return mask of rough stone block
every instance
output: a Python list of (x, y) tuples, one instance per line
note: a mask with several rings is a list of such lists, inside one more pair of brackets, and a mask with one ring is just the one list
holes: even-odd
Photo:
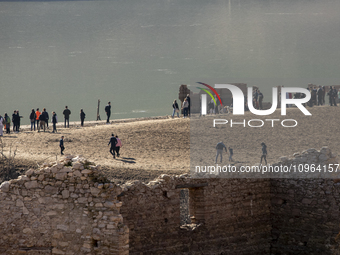
[(27, 182), (24, 184), (27, 189), (33, 189), (38, 187), (38, 182), (36, 181), (31, 181)]

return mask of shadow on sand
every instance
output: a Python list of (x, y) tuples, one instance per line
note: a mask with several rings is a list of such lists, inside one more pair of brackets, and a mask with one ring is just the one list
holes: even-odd
[(136, 162), (135, 163), (135, 158), (127, 158), (125, 157), (121, 158), (117, 158), (116, 156), (116, 160), (126, 163), (135, 164)]

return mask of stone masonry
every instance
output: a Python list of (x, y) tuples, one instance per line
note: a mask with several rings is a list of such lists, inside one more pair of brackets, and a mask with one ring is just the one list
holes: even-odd
[[(194, 179), (187, 175), (175, 176), (163, 175), (147, 184), (138, 181), (134, 181), (119, 185), (107, 181), (100, 174), (99, 167), (80, 157), (68, 156), (56, 163), (46, 164), (38, 170), (28, 170), (23, 177), (0, 184), (0, 255), (15, 254), (154, 254), (318, 254), (340, 254), (339, 233), (340, 178), (323, 178), (239, 179), (206, 178)], [(279, 164), (288, 164), (302, 162), (309, 164), (316, 163), (336, 163), (336, 159), (329, 149), (325, 147), (320, 150), (311, 149), (295, 154), (291, 157), (282, 157)], [(190, 217), (188, 221), (181, 221), (181, 215), (187, 213)], [(181, 199), (182, 190), (186, 192), (188, 199)]]
[(119, 194), (121, 190), (115, 184), (103, 182), (98, 173), (98, 167), (79, 157), (75, 158), (69, 156), (55, 164), (46, 164), (40, 170), (28, 170), (25, 175), (1, 184), (0, 201), (0, 254), (113, 254), (128, 254), (128, 229), (124, 224), (120, 212), (121, 202), (117, 201), (115, 194)]

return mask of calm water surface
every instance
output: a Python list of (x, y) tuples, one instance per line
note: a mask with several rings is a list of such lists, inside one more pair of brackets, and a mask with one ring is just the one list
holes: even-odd
[(273, 0), (214, 0), (210, 1), (188, 0), (114, 0), (110, 1), (0, 1), (0, 113), (10, 113), (19, 108), (24, 124), (29, 124), (28, 117), (31, 108), (46, 107), (49, 112), (56, 111), (60, 118), (66, 104), (72, 111), (71, 120), (79, 120), (79, 111), (82, 107), (87, 115), (87, 121), (96, 119), (97, 99), (102, 100), (101, 117), (105, 118), (104, 107), (108, 100), (112, 102), (113, 119), (171, 114), (171, 102), (178, 97), (179, 84), (188, 84), (195, 92), (195, 81), (201, 81), (209, 84), (239, 82), (261, 87), (266, 99), (270, 101), (271, 87), (279, 85), (304, 87), (309, 83), (328, 85), (340, 84), (340, 53), (339, 49), (340, 35), (340, 2), (331, 0), (318, 1), (308, 0), (285, 1)]

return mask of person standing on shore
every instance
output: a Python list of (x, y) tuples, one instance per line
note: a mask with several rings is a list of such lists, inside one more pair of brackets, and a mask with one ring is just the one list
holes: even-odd
[(223, 149), (225, 149), (226, 153), (228, 153), (227, 150), (227, 149), (223, 142), (221, 141), (218, 143), (217, 144), (215, 148), (216, 148), (216, 152), (215, 165), (217, 162), (218, 157), (220, 154), (220, 163), (222, 163), (222, 157)]
[(66, 129), (66, 121), (67, 123), (67, 128), (69, 128), (69, 115), (71, 115), (71, 112), (68, 108), (68, 106), (65, 106), (65, 108), (63, 112), (64, 118), (64, 126)]
[(80, 114), (81, 126), (83, 127), (86, 114), (84, 113), (83, 109), (80, 110)]
[(188, 103), (188, 115), (190, 118), (191, 114), (190, 107), (191, 103), (190, 98), (190, 93), (189, 95), (188, 93), (186, 98)]
[(183, 108), (182, 106), (183, 110), (183, 118), (186, 118), (188, 114), (188, 103), (187, 98), (185, 98), (183, 104)]
[(116, 137), (114, 135), (113, 133), (108, 144), (109, 146), (111, 143), (110, 152), (113, 156), (113, 158), (115, 158), (115, 154), (117, 141)]
[(120, 152), (120, 148), (122, 145), (121, 141), (118, 137), (118, 135), (116, 135), (117, 144), (116, 145), (116, 149), (117, 157), (121, 156), (120, 155), (119, 150)]
[(322, 86), (322, 92), (323, 90), (322, 99), (322, 104), (325, 105), (325, 99), (326, 91), (326, 87), (324, 86)]
[(17, 124), (16, 129), (17, 132), (19, 132), (20, 128), (20, 118), (21, 120), (22, 116), (20, 116), (18, 109), (16, 112), (17, 115), (16, 120), (17, 123), (15, 124)]
[(317, 91), (317, 98), (318, 106), (321, 105), (323, 105), (323, 90), (320, 84), (319, 87)]
[(39, 118), (40, 120), (40, 126), (41, 130), (43, 127), (44, 133), (46, 128), (46, 123), (48, 120), (48, 113), (46, 112), (46, 108), (43, 108), (43, 112), (41, 114)]
[(258, 91), (258, 95), (259, 109), (262, 110), (263, 110), (263, 104), (262, 106), (263, 99), (264, 97), (262, 91), (261, 93), (259, 89)]
[(0, 115), (0, 136), (3, 136), (3, 132), (4, 126), (5, 121), (3, 117)]
[(56, 123), (58, 122), (56, 113), (53, 111), (52, 116), (53, 129), (53, 133), (57, 133), (56, 127)]
[(64, 145), (64, 139), (63, 141), (64, 137), (65, 136), (61, 136), (61, 137), (60, 141), (59, 146), (61, 150), (61, 155), (64, 155), (63, 152), (65, 148)]
[(31, 124), (31, 131), (33, 131), (33, 126), (34, 128), (34, 132), (36, 128), (35, 124), (36, 122), (36, 114), (34, 109), (32, 109), (30, 116), (29, 116)]
[(172, 106), (173, 108), (172, 118), (174, 118), (175, 113), (177, 112), (178, 119), (179, 117), (179, 108), (176, 100), (175, 99)]
[(6, 134), (10, 134), (10, 125), (11, 121), (10, 118), (6, 112), (4, 116), (4, 117), (6, 124)]
[(265, 143), (263, 142), (261, 143), (262, 149), (262, 154), (260, 164), (262, 164), (262, 159), (264, 159), (267, 166), (267, 159), (266, 161), (267, 151), (267, 147)]
[(49, 115), (47, 111), (46, 112), (46, 108), (43, 109), (43, 110), (45, 113), (45, 118), (46, 120), (45, 121), (47, 129), (49, 129), (48, 122), (49, 119)]
[(332, 95), (333, 105), (336, 106), (337, 106), (337, 102), (336, 102), (338, 98), (338, 92), (336, 88), (335, 87), (334, 85), (333, 88), (333, 97)]
[(105, 110), (107, 117), (107, 124), (111, 123), (109, 121), (111, 113), (111, 102), (108, 102), (108, 104), (105, 108)]
[(16, 130), (16, 123), (17, 123), (16, 119), (17, 119), (16, 111), (15, 109), (12, 115), (13, 128), (13, 132), (17, 131)]
[(39, 108), (37, 108), (36, 111), (36, 121), (38, 133), (40, 131), (39, 120), (40, 122), (39, 116), (40, 118), (41, 112), (39, 112)]

